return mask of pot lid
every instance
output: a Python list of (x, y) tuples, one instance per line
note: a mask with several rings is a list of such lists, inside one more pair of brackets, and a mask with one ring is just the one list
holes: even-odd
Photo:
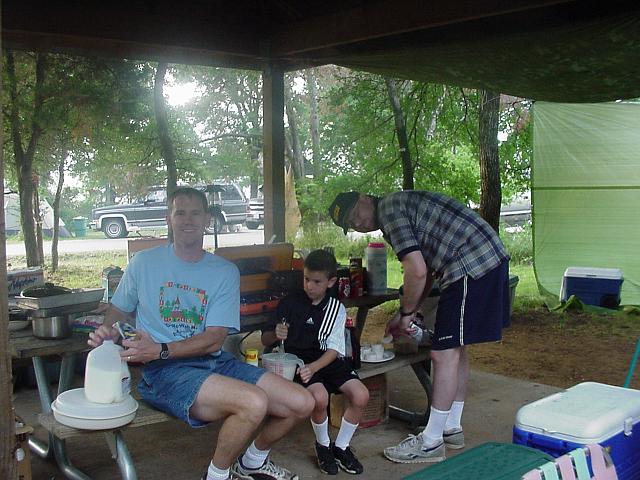
[(21, 296), (25, 297), (40, 298), (59, 295), (70, 293), (72, 290), (68, 288), (61, 286), (54, 285), (53, 283), (46, 283), (43, 285), (34, 285), (26, 288), (21, 292)]
[(131, 414), (137, 410), (138, 404), (134, 398), (130, 395), (126, 395), (123, 401), (107, 404), (91, 402), (85, 396), (84, 388), (79, 388), (68, 390), (60, 394), (52, 404), (52, 409), (69, 417), (85, 419), (109, 419), (116, 418)]

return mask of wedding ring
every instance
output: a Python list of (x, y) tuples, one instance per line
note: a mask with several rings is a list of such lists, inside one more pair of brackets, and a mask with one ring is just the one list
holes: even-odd
[(127, 362), (130, 362), (131, 360), (131, 356), (127, 356)]

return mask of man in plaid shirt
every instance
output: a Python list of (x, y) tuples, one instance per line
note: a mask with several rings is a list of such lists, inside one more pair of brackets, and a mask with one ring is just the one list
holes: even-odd
[(329, 208), (329, 216), (346, 232), (350, 228), (360, 232), (369, 232), (380, 229), (403, 266), (403, 291), (400, 310), (388, 324), (387, 331), (409, 335), (414, 332), (410, 326), (432, 286), (434, 278), (438, 278), (441, 291), (432, 341), (431, 356), (434, 367), (433, 381), (434, 385), (433, 400), (428, 424), (420, 435), (411, 435), (397, 445), (384, 450), (385, 457), (395, 462), (406, 463), (436, 462), (445, 459), (445, 447), (459, 449), (465, 447), (461, 421), (469, 370), (469, 363), (466, 345), (501, 340), (501, 329), (509, 323), (509, 294), (508, 255), (496, 232), (477, 213), (443, 194), (423, 191), (401, 191), (380, 198), (355, 192), (340, 193)]

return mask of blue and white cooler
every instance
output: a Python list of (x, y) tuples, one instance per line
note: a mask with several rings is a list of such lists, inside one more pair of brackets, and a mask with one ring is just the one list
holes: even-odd
[(564, 302), (573, 294), (585, 304), (600, 306), (610, 308), (617, 308), (620, 303), (620, 294), (623, 281), (623, 275), (621, 270), (610, 268), (576, 267), (568, 267), (564, 273), (563, 280), (560, 292), (560, 300)]
[(516, 416), (516, 421), (513, 431), (513, 443), (538, 449), (556, 457), (583, 446), (596, 443), (609, 449), (620, 480), (640, 480), (640, 391), (636, 390), (592, 382), (583, 382), (566, 390), (531, 403), (520, 408)]

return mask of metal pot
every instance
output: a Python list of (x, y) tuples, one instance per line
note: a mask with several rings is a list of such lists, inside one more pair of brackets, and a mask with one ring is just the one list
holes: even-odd
[(41, 317), (43, 318), (31, 317), (32, 323), (33, 335), (38, 338), (45, 339), (61, 339), (70, 337), (72, 333), (72, 329), (69, 315), (58, 315), (60, 316)]

